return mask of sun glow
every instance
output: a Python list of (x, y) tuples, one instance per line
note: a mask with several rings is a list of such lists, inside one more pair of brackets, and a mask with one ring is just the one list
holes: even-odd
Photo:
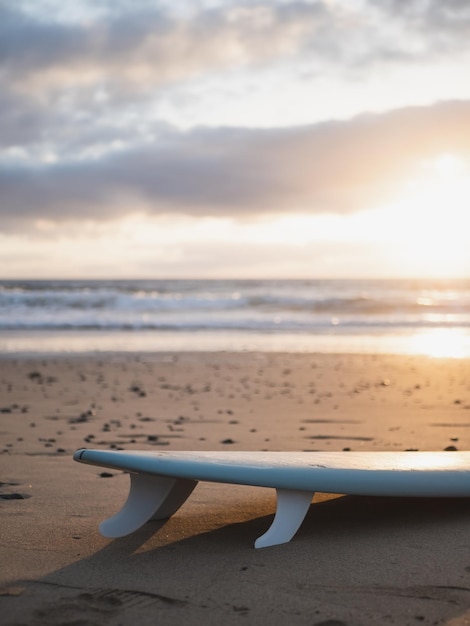
[(468, 234), (470, 230), (470, 168), (464, 160), (453, 155), (444, 154), (424, 164), (422, 174), (408, 184), (402, 198), (383, 210), (383, 227), (386, 228), (387, 238), (397, 245), (396, 251), (409, 274), (436, 276), (468, 275), (470, 268), (470, 259), (468, 241)]
[(410, 340), (410, 352), (414, 354), (423, 354), (431, 357), (442, 358), (464, 358), (469, 354), (470, 346), (470, 334), (461, 329), (456, 328), (450, 329), (441, 329), (430, 329), (416, 334)]

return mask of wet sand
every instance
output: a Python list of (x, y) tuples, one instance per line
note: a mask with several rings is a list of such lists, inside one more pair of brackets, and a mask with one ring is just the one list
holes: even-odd
[(116, 511), (127, 495), (128, 475), (72, 462), (72, 453), (78, 448), (165, 450), (433, 450), (470, 450), (470, 362), (405, 356), (199, 353), (183, 354), (18, 357), (0, 360), (0, 623), (41, 625), (78, 624), (232, 624), (286, 623), (331, 626), (381, 624), (470, 624), (470, 501), (449, 499), (423, 500), (317, 495), (303, 526), (291, 543), (255, 551), (252, 543), (270, 524), (275, 504), (273, 490), (201, 483), (177, 514), (165, 523), (153, 522), (127, 538), (110, 541), (98, 535), (98, 523)]

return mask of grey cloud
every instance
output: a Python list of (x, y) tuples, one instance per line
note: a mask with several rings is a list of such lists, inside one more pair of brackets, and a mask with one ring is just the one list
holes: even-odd
[(126, 57), (142, 38), (152, 33), (158, 34), (158, 28), (162, 29), (164, 25), (164, 18), (155, 12), (150, 23), (145, 20), (147, 16), (138, 13), (131, 16), (116, 17), (112, 20), (93, 22), (86, 24), (66, 24), (54, 21), (53, 15), (49, 21), (40, 20), (21, 11), (21, 4), (15, 7), (12, 3), (2, 2), (0, 6), (0, 56), (3, 66), (3, 71), (10, 71), (14, 79), (13, 72), (24, 73), (37, 71), (42, 72), (51, 67), (79, 67), (91, 61), (98, 62), (102, 59), (118, 54), (119, 58)]
[(33, 103), (27, 99), (5, 90), (0, 91), (0, 144), (6, 147), (13, 145), (27, 144), (33, 141), (41, 141), (43, 137), (44, 125), (44, 121), (50, 118), (50, 112), (47, 108), (37, 103)]
[(132, 132), (128, 125), (130, 117), (145, 127), (146, 108), (151, 101), (156, 102), (171, 85), (222, 70), (227, 67), (264, 63), (294, 52), (314, 24), (328, 18), (328, 10), (320, 3), (295, 3), (279, 6), (264, 2), (195, 11), (193, 18), (176, 16), (163, 6), (137, 3), (131, 8), (124, 3), (107, 3), (113, 10), (105, 17), (92, 19), (86, 23), (62, 23), (49, 16), (46, 21), (22, 9), (22, 2), (13, 3), (0, 0), (0, 142), (3, 147), (23, 146), (33, 158), (36, 152), (53, 150), (59, 158), (73, 151), (92, 149), (103, 141), (128, 141)]
[[(108, 12), (85, 23), (62, 23), (49, 16), (47, 21), (22, 10), (22, 2), (0, 1), (0, 142), (3, 147), (22, 146), (34, 157), (36, 152), (52, 150), (59, 158), (92, 150), (103, 142), (132, 141), (132, 129), (128, 120), (132, 116), (132, 126), (140, 125), (151, 135), (151, 122), (145, 120), (150, 102), (155, 103), (176, 84), (188, 85), (193, 80), (234, 67), (255, 71), (273, 64), (291, 63), (291, 71), (319, 75), (326, 72), (358, 73), (360, 78), (367, 64), (398, 63), (415, 58), (426, 58), (451, 46), (451, 53), (468, 49), (470, 26), (468, 3), (461, 0), (401, 3), (396, 0), (385, 0), (360, 10), (348, 4), (338, 5), (321, 2), (273, 2), (231, 3), (211, 9), (194, 9), (191, 18), (172, 13), (168, 5), (144, 2), (99, 2), (100, 11), (107, 7)], [(417, 51), (407, 43), (421, 32), (421, 45)], [(263, 80), (263, 74), (253, 73), (253, 80)], [(393, 29), (385, 28), (384, 23), (396, 25)], [(98, 98), (101, 89), (105, 99)]]
[[(18, 88), (25, 89), (33, 80), (35, 89), (69, 89), (75, 84), (104, 84), (118, 92), (133, 89), (144, 90), (161, 85), (223, 70), (228, 67), (253, 67), (309, 57), (314, 64), (342, 64), (342, 71), (368, 63), (421, 59), (430, 54), (441, 54), (451, 45), (454, 52), (467, 47), (470, 18), (467, 4), (460, 0), (401, 3), (394, 0), (367, 3), (363, 8), (354, 5), (295, 1), (278, 4), (267, 1), (227, 4), (213, 8), (194, 8), (191, 15), (179, 15), (170, 9), (171, 5), (136, 3), (132, 8), (124, 3), (101, 3), (110, 9), (105, 16), (91, 19), (85, 23), (62, 23), (51, 18), (45, 22), (21, 10), (21, 5), (0, 0), (0, 56), (3, 76)], [(414, 45), (419, 35), (421, 39), (418, 48)]]
[[(193, 11), (193, 15), (185, 17), (176, 15), (163, 5), (136, 4), (133, 9), (124, 10), (122, 3), (108, 5), (114, 9), (104, 17), (91, 19), (86, 23), (62, 23), (51, 18), (45, 22), (21, 10), (21, 3), (0, 1), (0, 44), (1, 76), (10, 86), (24, 91), (34, 83), (34, 89), (42, 92), (75, 88), (82, 84), (105, 85), (114, 90), (151, 89), (158, 85), (219, 71), (231, 66), (252, 66), (310, 57), (313, 63), (342, 63), (342, 70), (362, 64), (418, 58), (444, 53), (450, 47), (454, 52), (467, 48), (470, 19), (468, 4), (461, 0), (413, 2), (405, 3), (390, 0), (378, 3), (371, 2), (363, 8), (321, 2), (289, 2), (277, 4), (271, 2), (239, 3)], [(409, 45), (418, 35), (422, 38), (418, 47)]]
[(262, 213), (303, 210), (315, 213), (330, 212), (345, 213), (360, 210), (377, 202), (390, 200), (390, 195), (400, 190), (404, 179), (416, 173), (422, 159), (435, 157), (443, 153), (454, 153), (470, 159), (470, 101), (441, 103), (431, 107), (408, 108), (380, 115), (363, 115), (346, 122), (333, 122), (288, 129), (198, 129), (185, 133), (168, 132), (152, 145), (122, 151), (97, 159), (45, 165), (39, 167), (13, 166), (0, 169), (0, 215), (3, 228), (41, 217), (59, 221), (85, 219), (110, 220), (139, 209), (155, 214), (229, 215), (242, 218)]
[(39, 21), (4, 2), (0, 4), (0, 55), (4, 73), (16, 84), (34, 76), (46, 79), (54, 71), (58, 73), (57, 83), (64, 82), (64, 74), (76, 73), (76, 81), (88, 72), (90, 81), (122, 84), (127, 81), (145, 85), (150, 81), (153, 85), (212, 70), (231, 64), (243, 64), (276, 57), (294, 49), (313, 23), (329, 13), (322, 3), (311, 5), (300, 3), (284, 6), (262, 3), (237, 7), (202, 10), (190, 19), (176, 18), (163, 8), (143, 9), (114, 14), (104, 19), (97, 19), (87, 24), (68, 24)]
[(41, 160), (41, 153), (52, 152), (59, 158), (67, 159), (72, 155), (76, 157), (80, 154), (89, 154), (102, 146), (111, 151), (113, 142), (132, 143), (142, 141), (142, 136), (161, 134), (169, 125), (163, 121), (156, 122), (146, 117), (150, 102), (146, 99), (121, 100), (118, 106), (114, 101), (99, 102), (93, 99), (93, 94), (84, 90), (78, 93), (70, 94), (63, 101), (59, 98), (52, 102), (32, 99), (18, 93), (0, 89), (0, 150), (16, 148), (26, 153), (29, 160)]
[(418, 54), (434, 52), (441, 55), (446, 52), (468, 50), (468, 38), (470, 34), (470, 6), (467, 0), (413, 0), (405, 2), (398, 0), (384, 0), (383, 2), (370, 4), (388, 19), (402, 24), (407, 32), (415, 36), (420, 35), (427, 44)]

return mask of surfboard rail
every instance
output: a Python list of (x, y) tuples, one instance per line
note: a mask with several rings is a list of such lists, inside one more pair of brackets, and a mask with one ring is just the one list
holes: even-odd
[(470, 497), (470, 452), (296, 452), (186, 451), (178, 452), (118, 451), (82, 449), (76, 451), (73, 458), (79, 462), (130, 472), (130, 488), (127, 500), (118, 513), (100, 525), (100, 532), (107, 537), (120, 537), (131, 533), (151, 519), (165, 519), (174, 514), (188, 498), (199, 481), (203, 481), (275, 488), (277, 496), (276, 513), (270, 529), (255, 541), (255, 548), (272, 546), (290, 541), (300, 526), (310, 506), (315, 492), (375, 496), (444, 497)]

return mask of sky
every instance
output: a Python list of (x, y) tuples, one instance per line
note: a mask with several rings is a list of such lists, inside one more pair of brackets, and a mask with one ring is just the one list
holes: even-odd
[(470, 4), (465, 0), (315, 0), (311, 1), (155, 0), (0, 0), (0, 278), (257, 278), (470, 277)]

